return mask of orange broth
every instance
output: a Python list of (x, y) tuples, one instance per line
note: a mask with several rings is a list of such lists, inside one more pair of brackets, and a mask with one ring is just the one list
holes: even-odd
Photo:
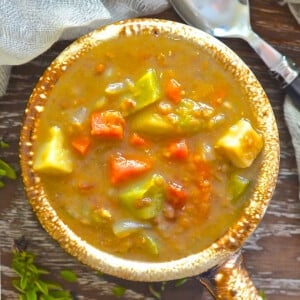
[[(50, 141), (49, 128), (58, 128), (63, 138), (62, 146), (66, 151), (71, 169), (64, 168), (65, 162), (60, 163), (63, 171), (53, 171), (50, 166), (38, 169), (43, 186), (51, 204), (65, 223), (80, 237), (99, 249), (122, 257), (145, 261), (168, 261), (201, 251), (221, 236), (240, 215), (258, 172), (260, 161), (258, 156), (249, 167), (238, 167), (225, 155), (216, 148), (216, 144), (232, 125), (242, 119), (248, 121), (255, 130), (256, 122), (247, 106), (244, 92), (225, 67), (198, 46), (162, 35), (146, 34), (142, 36), (119, 37), (102, 43), (86, 53), (68, 67), (53, 88), (40, 118), (34, 148), (36, 153), (41, 152), (41, 147)], [(231, 187), (233, 174), (243, 178), (242, 187)], [(238, 193), (232, 194), (238, 188)]]

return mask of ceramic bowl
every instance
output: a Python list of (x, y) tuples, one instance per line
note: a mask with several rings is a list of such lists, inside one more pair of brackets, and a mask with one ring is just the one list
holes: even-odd
[[(27, 106), (20, 141), (20, 158), (24, 184), (29, 201), (40, 222), (45, 229), (59, 244), (64, 250), (92, 268), (111, 275), (135, 281), (161, 281), (175, 279), (200, 274), (223, 262), (239, 249), (259, 224), (267, 208), (276, 184), (279, 162), (279, 147), (277, 127), (271, 106), (261, 85), (245, 63), (232, 51), (221, 42), (209, 35), (199, 30), (186, 25), (170, 21), (151, 19), (135, 19), (118, 22), (98, 29), (80, 38), (74, 42), (55, 59), (42, 76), (34, 89)], [(92, 246), (80, 238), (66, 226), (51, 206), (38, 176), (32, 168), (33, 152), (33, 143), (36, 137), (36, 127), (41, 113), (49, 95), (56, 82), (75, 60), (80, 59), (81, 55), (98, 45), (104, 40), (108, 40), (123, 35), (142, 34), (149, 31), (166, 32), (173, 37), (183, 41), (192, 41), (204, 49), (215, 59), (221, 62), (239, 83), (247, 95), (249, 108), (253, 111), (260, 131), (264, 137), (263, 157), (258, 176), (253, 192), (243, 213), (237, 222), (233, 224), (225, 234), (201, 252), (176, 260), (165, 262), (149, 263), (124, 259), (102, 251)]]

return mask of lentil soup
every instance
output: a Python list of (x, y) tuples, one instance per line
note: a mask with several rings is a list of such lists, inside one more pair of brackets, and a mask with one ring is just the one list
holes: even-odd
[(97, 248), (121, 257), (144, 261), (167, 261), (184, 257), (202, 250), (223, 235), (240, 216), (254, 185), (261, 161), (260, 156), (263, 146), (263, 138), (257, 128), (255, 119), (247, 105), (245, 92), (228, 70), (205, 50), (191, 42), (175, 39), (164, 33), (151, 32), (141, 35), (120, 36), (92, 48), (70, 64), (56, 83), (50, 93), (38, 123), (34, 145), (33, 169), (39, 174), (42, 185), (52, 206), (59, 216), (75, 234)]

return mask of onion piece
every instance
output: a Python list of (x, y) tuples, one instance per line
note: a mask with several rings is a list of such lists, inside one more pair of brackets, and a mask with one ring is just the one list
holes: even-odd
[(133, 233), (137, 232), (143, 229), (147, 229), (151, 228), (151, 225), (149, 223), (134, 221), (136, 220), (124, 219), (116, 222), (112, 225), (112, 229), (114, 233), (117, 237), (122, 238), (128, 236)]

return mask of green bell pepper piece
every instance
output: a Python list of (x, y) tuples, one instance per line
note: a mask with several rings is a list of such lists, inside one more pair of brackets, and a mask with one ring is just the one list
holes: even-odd
[(164, 178), (160, 175), (154, 174), (151, 178), (138, 184), (131, 186), (125, 190), (119, 195), (119, 199), (122, 204), (137, 218), (146, 220), (151, 219), (158, 215), (162, 208), (165, 196), (165, 182)]

